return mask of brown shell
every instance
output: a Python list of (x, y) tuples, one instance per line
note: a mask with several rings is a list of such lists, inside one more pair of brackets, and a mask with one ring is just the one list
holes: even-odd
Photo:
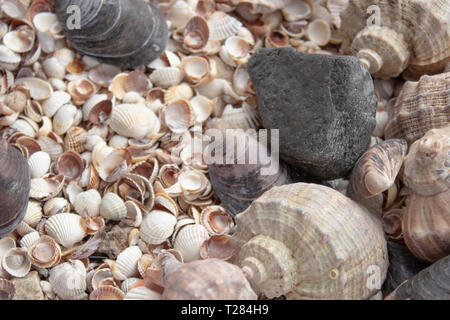
[(434, 196), (427, 197), (416, 194), (411, 195), (407, 202), (406, 209), (403, 217), (402, 224), (403, 238), (407, 246), (414, 255), (423, 260), (434, 262), (450, 254), (450, 189)]
[[(425, 1), (419, 0), (350, 0), (349, 4), (341, 16), (343, 22), (341, 29), (344, 36), (351, 44), (346, 51), (361, 58), (368, 67), (373, 76), (383, 78), (393, 78), (399, 75), (410, 65), (414, 70), (416, 75), (432, 72), (438, 73), (442, 71), (450, 55), (450, 28), (448, 28), (448, 13), (450, 9), (450, 2), (446, 0)], [(376, 9), (379, 9), (379, 26), (373, 20), (377, 13)], [(427, 66), (432, 66), (428, 71)]]
[(418, 82), (409, 81), (405, 83), (398, 97), (394, 106), (389, 113), (389, 119), (384, 131), (386, 139), (397, 138), (404, 138), (410, 144), (419, 139), (429, 130), (442, 127), (447, 126), (450, 121), (450, 72), (432, 76), (423, 75)]
[[(251, 288), (249, 283), (240, 269), (236, 266), (221, 260), (215, 259), (208, 259), (206, 260), (200, 260), (176, 266), (176, 271), (170, 272), (165, 283), (165, 287), (162, 298), (166, 300), (256, 300), (257, 297)], [(175, 259), (172, 255), (168, 259)], [(167, 273), (166, 266), (163, 273)]]
[(380, 279), (379, 288), (384, 280), (388, 265), (386, 243), (380, 222), (365, 209), (337, 191), (322, 185), (299, 183), (273, 188), (264, 194), (245, 211), (237, 216), (237, 230), (231, 240), (231, 245), (238, 251), (232, 261), (242, 267), (256, 293), (261, 293), (270, 299), (284, 295), (288, 299), (368, 299), (378, 291), (376, 287), (367, 285), (371, 273), (376, 272)]
[(423, 270), (413, 277), (403, 283), (385, 299), (390, 300), (450, 300), (450, 255), (436, 262), (429, 267)]
[(372, 147), (364, 153), (354, 166), (350, 181), (349, 188), (352, 188), (354, 192), (366, 198), (372, 197), (389, 189), (393, 184), (402, 165), (407, 149), (407, 141), (399, 139), (392, 139), (380, 143)]
[(13, 231), (22, 220), (26, 212), (28, 202), (28, 198), (30, 190), (30, 170), (27, 161), (21, 153), (10, 145), (4, 140), (0, 140), (0, 228), (0, 238)]
[(405, 159), (404, 164), (403, 181), (405, 185), (415, 193), (425, 196), (432, 196), (449, 189), (450, 185), (449, 173), (450, 153), (450, 125), (444, 128), (431, 130), (421, 139), (415, 142), (411, 147)]

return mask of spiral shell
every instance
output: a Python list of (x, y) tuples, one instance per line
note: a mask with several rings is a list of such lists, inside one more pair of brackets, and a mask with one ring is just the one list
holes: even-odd
[(386, 243), (381, 225), (369, 212), (337, 191), (320, 185), (298, 183), (274, 188), (264, 194), (245, 211), (237, 216), (237, 231), (231, 240), (231, 244), (237, 251), (233, 259), (242, 268), (257, 293), (263, 293), (268, 299), (284, 295), (289, 299), (367, 299), (376, 293), (376, 289), (366, 285), (370, 273), (369, 269), (375, 265), (382, 284), (385, 277), (387, 268), (387, 254)]
[[(168, 37), (168, 29), (162, 12), (152, 4), (141, 0), (132, 2), (115, 0), (107, 2), (96, 0), (60, 0), (55, 2), (55, 11), (67, 37), (71, 42), (73, 47), (81, 53), (98, 59), (105, 63), (117, 65), (128, 68), (145, 65), (160, 56), (166, 45)], [(81, 15), (80, 28), (71, 28), (70, 10), (66, 10), (73, 5), (78, 6)]]

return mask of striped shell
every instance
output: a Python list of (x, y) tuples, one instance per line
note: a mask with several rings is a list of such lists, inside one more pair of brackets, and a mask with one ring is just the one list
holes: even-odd
[(287, 299), (368, 299), (376, 293), (376, 287), (367, 286), (371, 268), (376, 270), (381, 284), (384, 280), (388, 264), (386, 243), (381, 225), (368, 211), (340, 193), (328, 187), (312, 184), (297, 183), (273, 188), (264, 194), (245, 211), (237, 216), (237, 231), (231, 240), (231, 244), (237, 251), (234, 260), (244, 271), (255, 291), (271, 298), (285, 295)]
[(60, 244), (67, 248), (72, 248), (76, 243), (81, 241), (86, 235), (86, 233), (81, 224), (81, 216), (75, 214), (69, 213), (61, 213), (50, 217), (47, 221), (45, 225), (45, 231)]

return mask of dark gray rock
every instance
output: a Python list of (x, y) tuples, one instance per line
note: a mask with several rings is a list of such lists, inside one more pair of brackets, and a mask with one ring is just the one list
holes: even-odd
[(362, 65), (356, 57), (348, 56), (337, 56), (299, 53), (295, 48), (259, 49), (249, 62), (249, 73), (256, 89), (263, 125), (269, 129), (280, 129), (280, 154), (284, 159), (313, 177), (322, 180), (330, 180), (346, 176), (351, 170), (357, 160), (368, 147), (371, 135), (376, 125), (375, 116), (377, 103), (372, 78), (366, 67)]

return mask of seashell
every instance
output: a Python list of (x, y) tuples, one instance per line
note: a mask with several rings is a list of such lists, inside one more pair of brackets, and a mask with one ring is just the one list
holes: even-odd
[(282, 12), (284, 17), (287, 21), (295, 21), (310, 18), (313, 12), (314, 8), (314, 7), (313, 3), (309, 0), (293, 0), (295, 1), (290, 1), (287, 5), (282, 8)]
[(27, 117), (36, 122), (40, 122), (43, 117), (44, 113), (42, 106), (37, 102), (32, 100), (28, 100), (25, 108), (24, 113)]
[(58, 135), (62, 135), (66, 133), (73, 125), (76, 125), (76, 120), (81, 118), (81, 111), (71, 104), (66, 104), (60, 107), (53, 118), (53, 129), (54, 133)]
[(201, 211), (200, 219), (201, 223), (211, 235), (218, 235), (230, 233), (234, 226), (233, 220), (229, 213), (223, 207), (219, 206), (209, 206), (205, 208)]
[(69, 62), (66, 66), (67, 71), (72, 74), (82, 74), (86, 67), (86, 66), (82, 60), (74, 59), (73, 60)]
[(23, 221), (33, 228), (37, 226), (37, 225), (41, 219), (43, 214), (41, 205), (39, 202), (32, 200), (28, 201), (28, 205), (26, 213), (23, 219)]
[(184, 29), (183, 34), (183, 39), (184, 47), (193, 52), (200, 52), (205, 51), (210, 39), (210, 26), (205, 18), (200, 16), (193, 16), (187, 23)]
[(173, 234), (175, 225), (176, 225), (177, 221), (176, 217), (172, 214), (165, 211), (157, 210), (151, 210), (144, 218), (140, 227), (140, 238), (144, 241), (149, 244), (156, 245), (163, 243), (165, 241)]
[(78, 153), (70, 150), (65, 152), (59, 156), (55, 163), (55, 171), (59, 174), (64, 175), (65, 181), (69, 182), (78, 179), (81, 175), (85, 167), (84, 161)]
[(211, 100), (201, 95), (197, 95), (188, 101), (191, 104), (193, 111), (195, 115), (195, 121), (199, 123), (205, 122), (212, 114), (214, 110), (215, 102), (214, 100)]
[(85, 145), (87, 137), (87, 132), (84, 128), (75, 126), (75, 127), (70, 128), (67, 132), (64, 138), (64, 145), (65, 149), (71, 151), (79, 153), (81, 153), (85, 151)]
[(122, 222), (126, 224), (133, 227), (138, 227), (141, 225), (143, 217), (142, 216), (142, 212), (139, 206), (133, 201), (130, 200), (125, 202), (125, 206), (127, 210), (127, 212), (126, 216)]
[(441, 128), (447, 126), (450, 120), (450, 115), (449, 110), (450, 102), (448, 92), (450, 88), (450, 72), (433, 76), (423, 75), (418, 82), (407, 81), (403, 86), (394, 106), (389, 112), (389, 119), (384, 131), (386, 139), (395, 138), (404, 138), (410, 144), (419, 139), (429, 130)]
[(121, 285), (121, 290), (126, 294), (127, 294), (135, 282), (139, 281), (139, 278), (127, 278), (129, 279), (124, 280)]
[(26, 248), (12, 248), (3, 254), (2, 261), (2, 266), (3, 270), (13, 277), (22, 278), (26, 276), (29, 272), (31, 268), (31, 262), (28, 256)]
[(168, 88), (177, 85), (181, 83), (184, 77), (183, 71), (179, 68), (175, 67), (166, 67), (154, 70), (150, 75), (150, 79), (153, 84), (159, 86), (163, 88)]
[(450, 255), (441, 259), (404, 282), (385, 299), (388, 300), (446, 300), (450, 299), (449, 280), (448, 276), (450, 263)]
[(64, 198), (59, 197), (55, 197), (45, 202), (44, 207), (43, 205), (44, 215), (47, 217), (60, 213), (67, 212), (71, 211), (70, 210), (70, 205), (68, 201)]
[(324, 46), (330, 42), (331, 38), (331, 30), (330, 26), (327, 21), (326, 21), (322, 19), (316, 19), (314, 20), (308, 24), (308, 26), (306, 30), (306, 34), (307, 38), (315, 44), (320, 46)]
[(173, 241), (174, 245), (174, 249), (180, 252), (185, 262), (189, 262), (200, 259), (200, 249), (204, 242), (210, 238), (209, 233), (203, 225), (195, 224), (188, 224), (190, 225), (183, 226), (177, 233)]
[[(201, 56), (190, 56), (183, 58), (181, 66), (187, 80), (192, 86), (203, 84), (211, 81), (215, 74), (214, 66), (210, 64), (215, 60), (211, 60), (207, 57)], [(165, 100), (170, 103), (170, 98)], [(191, 97), (186, 98), (190, 99)]]
[(47, 117), (41, 117), (42, 125), (39, 129), (39, 130), (36, 134), (37, 137), (45, 136), (51, 133), (53, 129), (53, 125), (51, 119)]
[[(79, 0), (69, 0), (55, 2), (55, 11), (68, 39), (76, 50), (85, 55), (93, 57), (104, 63), (130, 68), (141, 65), (145, 65), (160, 56), (166, 45), (168, 34), (168, 29), (162, 12), (154, 5), (141, 0), (134, 3), (123, 3), (115, 1), (107, 5), (100, 1), (93, 0), (88, 2)], [(66, 9), (71, 5), (78, 5), (81, 13), (81, 28), (73, 28), (65, 22), (70, 20), (70, 10)], [(134, 36), (130, 36), (129, 30), (133, 30)], [(112, 34), (116, 40), (111, 44)], [(125, 20), (128, 28), (123, 28)]]
[(89, 98), (83, 106), (83, 120), (86, 121), (88, 120), (94, 124), (98, 125), (101, 124), (105, 124), (111, 114), (113, 105), (111, 101), (107, 99), (107, 95), (103, 94), (96, 94)]
[(138, 246), (131, 246), (126, 249), (119, 254), (115, 262), (112, 266), (112, 273), (115, 279), (122, 281), (128, 278), (133, 277), (138, 275), (138, 261), (141, 257), (142, 253)]
[(194, 111), (191, 105), (188, 100), (179, 99), (168, 104), (161, 110), (162, 114), (161, 119), (162, 117), (163, 121), (172, 132), (177, 133), (182, 133), (186, 131), (194, 124), (195, 116)]
[[(367, 285), (370, 267), (376, 266), (379, 272), (380, 284), (384, 281), (388, 264), (386, 244), (380, 222), (365, 209), (337, 191), (321, 185), (297, 183), (279, 187), (275, 187), (265, 193), (246, 210), (237, 216), (237, 231), (231, 240), (232, 247), (237, 250), (233, 261), (243, 269), (255, 292), (264, 294), (268, 299), (285, 295), (287, 299), (367, 299), (374, 295), (377, 289)], [(302, 231), (303, 229), (312, 231), (312, 233)], [(317, 242), (318, 237), (325, 241)]]
[(81, 224), (81, 217), (78, 215), (70, 213), (62, 213), (51, 216), (47, 221), (45, 225), (45, 230), (49, 236), (55, 239), (55, 240), (66, 248), (71, 248), (77, 243), (81, 241), (86, 235), (86, 233)]
[(385, 283), (383, 285), (383, 294), (386, 295), (392, 292), (406, 280), (411, 278), (422, 270), (427, 267), (427, 264), (413, 256), (406, 246), (392, 241), (388, 241), (389, 262), (389, 266), (387, 275)]
[(215, 235), (211, 236), (208, 240), (204, 242), (200, 250), (200, 255), (202, 259), (209, 259), (214, 258), (224, 260), (230, 259), (234, 255), (234, 251), (230, 244), (230, 240), (231, 236), (223, 234), (221, 235)]
[(44, 70), (44, 71), (49, 78), (64, 79), (65, 73), (66, 73), (66, 69), (64, 65), (62, 65), (56, 57), (52, 57), (47, 59), (43, 61), (42, 66)]
[(90, 97), (96, 93), (97, 89), (94, 83), (88, 79), (80, 78), (69, 82), (68, 87), (68, 91), (72, 97), (72, 101), (75, 105), (79, 106), (84, 104)]
[(407, 141), (399, 139), (393, 139), (384, 141), (368, 149), (359, 159), (354, 166), (350, 181), (349, 190), (364, 198), (369, 198), (379, 194), (387, 190), (392, 186), (403, 163), (407, 149)]
[(288, 35), (284, 33), (277, 30), (273, 30), (266, 36), (265, 43), (265, 47), (270, 48), (275, 48), (289, 46), (289, 39)]
[(53, 290), (60, 299), (69, 300), (82, 300), (88, 296), (85, 292), (87, 287), (86, 282), (86, 269), (83, 263), (79, 260), (69, 260), (69, 261), (58, 265), (52, 268), (50, 271), (49, 281), (53, 289)]
[(47, 174), (49, 170), (51, 162), (51, 159), (47, 152), (39, 151), (34, 153), (33, 153), (28, 160), (28, 163), (30, 167), (30, 170), (31, 178), (40, 178)]
[(20, 246), (27, 249), (32, 246), (39, 240), (40, 236), (39, 232), (35, 231), (32, 231), (32, 232), (25, 234), (20, 241)]
[(237, 108), (229, 104), (225, 108), (222, 114), (221, 119), (226, 121), (235, 127), (246, 130), (249, 129), (258, 129), (261, 125), (261, 119), (258, 112), (257, 105), (253, 104), (253, 105), (243, 101), (241, 107)]
[(49, 117), (53, 117), (58, 110), (64, 105), (70, 102), (71, 98), (69, 94), (63, 91), (54, 91), (49, 98), (44, 101), (43, 101), (42, 105), (44, 112), (45, 116)]
[(49, 135), (47, 136), (40, 136), (37, 141), (40, 146), (42, 151), (48, 153), (52, 161), (56, 160), (63, 152), (63, 147), (56, 138), (55, 135)]
[(125, 218), (127, 213), (127, 209), (122, 199), (114, 193), (110, 192), (105, 194), (101, 202), (100, 211), (100, 215), (107, 219), (115, 221), (119, 221)]
[(94, 189), (89, 189), (88, 191), (82, 192), (77, 195), (73, 204), (75, 211), (81, 215), (85, 209), (90, 217), (97, 217), (100, 213), (100, 208), (102, 200), (100, 193)]
[(232, 36), (234, 36), (242, 25), (240, 21), (230, 15), (220, 11), (216, 11), (210, 16), (208, 20), (208, 24), (210, 29), (210, 33), (211, 39), (219, 41), (227, 39)]
[(448, 164), (450, 160), (450, 126), (439, 129), (433, 129), (427, 132), (423, 137), (412, 144), (404, 162), (403, 181), (407, 187), (415, 193), (425, 196), (432, 196), (448, 190), (450, 186), (450, 182), (448, 178)]
[(159, 131), (159, 121), (153, 111), (141, 104), (123, 104), (114, 106), (111, 118), (112, 120), (110, 124), (111, 129), (113, 130), (118, 134), (127, 137), (131, 137), (137, 139), (141, 139), (150, 133), (157, 132)]
[[(241, 149), (234, 151), (234, 141), (228, 147), (225, 140), (225, 146), (214, 147), (216, 152), (215, 157), (207, 160), (209, 173), (211, 183), (215, 191), (228, 210), (234, 215), (244, 210), (256, 199), (266, 191), (275, 186), (282, 185), (290, 182), (291, 178), (284, 164), (279, 165), (275, 158), (270, 155), (260, 137), (260, 141), (249, 135), (246, 137), (244, 134), (244, 139), (236, 145)], [(206, 134), (212, 137), (222, 137), (227, 133), (227, 129), (234, 128), (222, 119), (216, 119), (211, 123), (213, 131), (208, 130)], [(240, 157), (245, 156), (251, 150), (255, 150), (259, 143), (259, 159), (253, 164), (242, 164)], [(210, 154), (211, 150), (205, 150), (206, 154)], [(274, 167), (268, 166), (271, 160)], [(264, 156), (266, 161), (262, 162)]]
[(128, 168), (131, 164), (132, 159), (131, 152), (127, 149), (119, 149), (112, 152), (107, 156), (103, 160), (98, 168), (99, 175), (101, 179), (109, 183), (114, 182), (120, 179), (123, 175), (127, 173)]
[(0, 45), (0, 67), (10, 71), (14, 71), (19, 65), (21, 61), (21, 56), (13, 51), (7, 47), (3, 45)]
[(132, 72), (128, 74), (127, 78), (125, 80), (125, 90), (128, 92), (136, 92), (140, 94), (143, 94), (147, 92), (149, 88), (151, 88), (152, 85), (147, 76), (145, 73), (138, 71), (132, 71)]
[(64, 196), (69, 199), (70, 203), (73, 204), (75, 200), (77, 195), (82, 192), (83, 192), (83, 190), (78, 184), (76, 181), (71, 181), (65, 187), (63, 191), (64, 191)]
[(1, 139), (0, 142), (0, 194), (2, 200), (0, 206), (0, 238), (12, 232), (22, 220), (26, 214), (30, 189), (30, 170), (27, 161), (20, 152), (8, 144), (5, 140)]
[(21, 112), (25, 109), (27, 102), (28, 97), (27, 96), (24, 92), (17, 90), (10, 92), (6, 97), (4, 103), (10, 108), (16, 112)]
[(119, 288), (112, 286), (108, 285), (104, 285), (96, 289), (92, 292), (91, 293), (89, 297), (90, 300), (123, 300), (125, 296), (125, 293), (120, 290)]
[(176, 1), (170, 8), (167, 12), (167, 19), (170, 23), (171, 30), (173, 28), (179, 28), (185, 26), (186, 24), (189, 20), (194, 14), (194, 12), (192, 8), (189, 4), (184, 1)]
[(237, 67), (233, 76), (233, 87), (237, 94), (244, 96), (246, 96), (250, 94), (255, 94), (253, 84), (249, 76), (248, 72), (248, 68), (247, 64), (242, 64)]
[[(3, 256), (11, 249), (17, 248), (16, 247), (16, 243), (14, 238), (10, 237), (5, 237), (0, 239), (0, 264), (1, 266), (1, 261)], [(22, 224), (24, 224), (23, 222)]]
[(49, 99), (53, 95), (53, 90), (51, 86), (48, 82), (38, 78), (34, 77), (23, 77), (25, 78), (20, 78), (15, 81), (16, 86), (21, 84), (25, 84), (30, 93), (30, 97), (37, 101)]
[(161, 294), (158, 293), (146, 287), (138, 287), (130, 289), (126, 294), (124, 298), (124, 300), (161, 300)]
[(52, 267), (56, 265), (60, 262), (61, 256), (61, 250), (58, 244), (50, 237), (44, 235), (37, 240), (33, 245), (27, 248), (29, 256), (33, 265), (42, 268), (48, 268)]
[(37, 130), (28, 122), (26, 120), (22, 119), (19, 118), (11, 124), (10, 123), (10, 128), (14, 129), (18, 132), (24, 133), (26, 135), (32, 138), (34, 138)]
[(12, 300), (15, 295), (15, 288), (14, 283), (6, 279), (0, 279), (0, 300)]
[(237, 36), (234, 36), (227, 38), (222, 47), (219, 54), (222, 60), (228, 65), (232, 67), (236, 67), (240, 64), (247, 63), (250, 58), (250, 51), (251, 47), (247, 40), (241, 37)]
[(256, 300), (257, 297), (241, 270), (236, 266), (221, 260), (216, 259), (212, 259), (196, 261), (184, 264), (180, 263), (173, 255), (166, 253), (163, 259), (164, 283), (164, 291), (162, 297), (165, 300)]
[[(450, 9), (447, 1), (425, 2), (418, 0), (409, 0), (400, 2), (364, 0), (350, 0), (348, 5), (341, 15), (343, 23), (341, 29), (344, 36), (351, 44), (347, 50), (360, 58), (374, 77), (383, 78), (395, 78), (409, 67), (419, 76), (428, 72), (437, 73), (441, 72), (450, 54), (448, 22), (447, 14)], [(374, 21), (372, 16), (367, 21), (367, 9), (372, 5), (377, 5), (379, 10), (379, 21)]]

